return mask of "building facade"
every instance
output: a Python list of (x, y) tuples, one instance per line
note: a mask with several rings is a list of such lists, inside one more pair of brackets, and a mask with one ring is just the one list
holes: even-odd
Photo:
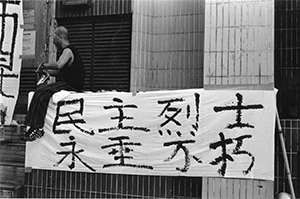
[[(24, 7), (30, 18), (24, 24), (25, 30), (36, 31), (36, 53), (34, 58), (24, 59), (22, 65), (20, 93), (15, 115), (22, 122), (22, 115), (26, 112), (28, 92), (34, 90), (36, 77), (33, 71), (41, 61), (56, 60), (57, 54), (52, 44), (50, 36), (55, 26), (64, 25), (69, 29), (71, 42), (77, 46), (87, 68), (87, 77), (84, 89), (89, 91), (112, 90), (133, 92), (157, 90), (168, 90), (194, 88), (219, 89), (269, 89), (278, 88), (278, 108), (283, 120), (283, 127), (292, 142), (288, 151), (292, 167), (293, 187), (300, 186), (299, 173), (296, 168), (299, 160), (298, 105), (297, 91), (298, 35), (297, 19), (299, 8), (297, 1), (255, 0), (248, 1), (200, 0), (142, 0), (47, 0), (39, 1), (23, 0)], [(100, 174), (27, 169), (25, 184), (25, 193), (27, 197), (102, 197), (106, 198), (115, 197), (138, 198), (143, 197), (180, 198), (221, 198), (221, 196), (245, 198), (273, 198), (276, 193), (282, 191), (289, 192), (286, 175), (284, 171), (279, 142), (276, 146), (275, 181), (210, 178), (202, 178)], [(291, 97), (286, 97), (287, 92)], [(292, 104), (287, 100), (293, 100)]]

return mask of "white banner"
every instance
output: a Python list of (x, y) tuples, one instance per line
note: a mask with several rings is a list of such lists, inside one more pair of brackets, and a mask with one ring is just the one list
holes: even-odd
[(19, 83), (21, 66), (22, 44), (23, 29), (21, 29), (21, 25), (23, 25), (23, 9), (21, 0), (12, 0), (8, 1), (4, 0), (0, 2), (0, 25), (1, 29), (0, 38), (0, 100), (1, 124), (10, 124), (12, 119), (13, 114), (19, 91)]
[(275, 91), (252, 91), (248, 90), (212, 91), (200, 89), (190, 89), (188, 90), (143, 92), (135, 94), (120, 92), (90, 93), (72, 93), (56, 104), (51, 101), (49, 105), (44, 128), (46, 133), (42, 138), (26, 144), (26, 167), (41, 169), (94, 172), (149, 175), (180, 176), (218, 176), (234, 178), (244, 178), (274, 180), (274, 141), (275, 119)]

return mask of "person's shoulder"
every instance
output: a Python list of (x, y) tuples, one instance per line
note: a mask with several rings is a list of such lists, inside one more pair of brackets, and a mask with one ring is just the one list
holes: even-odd
[(73, 48), (67, 47), (63, 49), (63, 51), (68, 52), (70, 52), (71, 51), (72, 53), (72, 49)]
[(64, 49), (69, 49), (75, 47), (71, 44), (67, 45)]
[(67, 48), (71, 50), (72, 51), (76, 51), (77, 49), (74, 45), (70, 44), (68, 46), (67, 45), (65, 49), (67, 49)]
[(70, 48), (67, 47), (63, 49), (63, 54), (61, 54), (68, 57), (73, 56), (73, 50)]

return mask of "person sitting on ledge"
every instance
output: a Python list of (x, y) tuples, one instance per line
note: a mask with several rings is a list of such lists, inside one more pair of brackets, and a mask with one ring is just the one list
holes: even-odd
[(30, 104), (29, 109), (26, 115), (24, 123), (27, 127), (27, 131), (20, 139), (23, 141), (33, 141), (40, 138), (44, 135), (44, 121), (46, 114), (48, 106), (49, 101), (53, 94), (62, 90), (73, 91), (81, 91), (83, 88), (85, 76), (85, 71), (83, 63), (81, 58), (78, 52), (74, 46), (70, 44), (68, 37), (68, 30), (62, 26), (58, 26), (54, 31), (53, 38), (53, 42), (57, 49), (63, 51), (57, 62), (44, 63), (39, 66), (38, 70), (43, 70), (48, 72), (52, 76), (59, 77), (59, 81), (49, 84), (45, 83), (38, 85), (36, 91), (35, 91)]

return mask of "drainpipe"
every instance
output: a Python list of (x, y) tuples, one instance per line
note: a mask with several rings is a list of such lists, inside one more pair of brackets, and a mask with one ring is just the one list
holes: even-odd
[(49, 17), (49, 7), (50, 1), (48, 0), (46, 0), (46, 12), (45, 12), (46, 14), (45, 19), (46, 25), (44, 35), (45, 40), (44, 49), (44, 62), (48, 62), (49, 60), (49, 30), (48, 25), (49, 19), (48, 21)]
[[(54, 22), (55, 10), (56, 0), (46, 0), (46, 22), (46, 26), (44, 34), (45, 39), (44, 50), (44, 54), (45, 54), (44, 58), (44, 62), (49, 62), (54, 61), (55, 56), (50, 56), (50, 53), (54, 53), (49, 51), (54, 49), (51, 48), (52, 43), (50, 43), (50, 36), (49, 36), (52, 30), (50, 29), (54, 27)], [(48, 83), (52, 83), (55, 82), (55, 77), (50, 77)]]
[(281, 125), (279, 116), (278, 111), (276, 108), (276, 115), (277, 125), (279, 133), (280, 142), (282, 150), (284, 160), (285, 168), (287, 175), (289, 184), (290, 192), (291, 190), (291, 195), (292, 199), (296, 199), (294, 190), (293, 186), (291, 173), (288, 160), (285, 144), (283, 135), (283, 131)]

